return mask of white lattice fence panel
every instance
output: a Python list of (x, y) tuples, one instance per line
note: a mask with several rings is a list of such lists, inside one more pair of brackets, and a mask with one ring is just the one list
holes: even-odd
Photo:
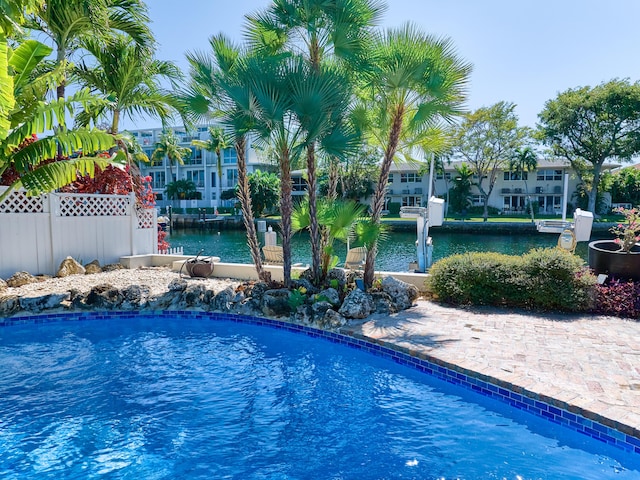
[(127, 196), (108, 196), (102, 195), (96, 196), (90, 195), (64, 194), (59, 196), (59, 216), (65, 217), (86, 216), (124, 216), (129, 215), (131, 199)]
[(44, 213), (44, 196), (34, 196), (28, 197), (24, 192), (16, 191), (12, 191), (5, 200), (0, 203), (0, 213), (7, 213), (11, 214), (18, 213)]
[(155, 221), (155, 213), (154, 209), (141, 208), (137, 208), (136, 212), (138, 223), (138, 229), (147, 229), (156, 228)]

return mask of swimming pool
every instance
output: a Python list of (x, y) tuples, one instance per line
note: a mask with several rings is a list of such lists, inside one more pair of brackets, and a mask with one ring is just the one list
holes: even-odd
[(0, 329), (0, 361), (4, 368), (0, 381), (0, 478), (109, 478), (156, 479), (173, 478), (304, 479), (577, 478), (640, 478), (640, 464), (635, 456), (549, 422), (379, 356), (320, 339), (286, 330), (211, 318), (232, 318), (207, 314), (169, 312), (155, 316), (133, 313), (41, 317), (52, 323), (20, 325)]

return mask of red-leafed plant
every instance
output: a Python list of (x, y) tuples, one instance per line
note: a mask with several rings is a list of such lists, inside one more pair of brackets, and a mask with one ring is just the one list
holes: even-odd
[(613, 280), (603, 285), (596, 285), (596, 292), (595, 313), (606, 315), (610, 315), (627, 318), (640, 318), (640, 282), (625, 282)]

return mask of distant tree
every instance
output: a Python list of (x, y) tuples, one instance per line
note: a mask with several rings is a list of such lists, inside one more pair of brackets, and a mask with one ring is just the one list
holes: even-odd
[(233, 145), (221, 127), (208, 127), (209, 137), (207, 140), (192, 140), (192, 145), (216, 154), (216, 172), (217, 176), (216, 189), (216, 197), (218, 202), (218, 206), (220, 205), (222, 180), (223, 168), (222, 153), (225, 149), (229, 148)]
[[(381, 154), (376, 148), (364, 146), (358, 154), (342, 159), (333, 158), (332, 161), (337, 163), (337, 167), (336, 192), (340, 197), (357, 201), (361, 198), (369, 196), (373, 193), (373, 186), (379, 175), (379, 162)], [(320, 191), (323, 195), (327, 195), (330, 189), (329, 182), (330, 182), (329, 173), (323, 171), (320, 183)]]
[(535, 222), (533, 206), (529, 193), (527, 180), (529, 172), (535, 172), (537, 168), (537, 156), (534, 150), (531, 147), (527, 146), (523, 148), (518, 148), (514, 151), (514, 155), (510, 161), (509, 168), (510, 172), (514, 173), (523, 181), (525, 188), (525, 194), (527, 198), (527, 205), (529, 209), (532, 221)]
[(173, 170), (173, 164), (176, 163), (182, 165), (184, 164), (184, 159), (191, 155), (192, 151), (190, 148), (180, 146), (178, 138), (172, 130), (168, 130), (161, 133), (158, 141), (154, 147), (154, 151), (152, 152), (151, 161), (161, 161), (166, 157), (169, 161), (170, 170), (172, 178), (174, 177)]
[(515, 104), (503, 101), (489, 107), (483, 107), (474, 112), (467, 114), (459, 127), (454, 133), (453, 150), (455, 154), (468, 164), (470, 168), (477, 177), (476, 185), (483, 198), (484, 207), (483, 212), (484, 222), (488, 217), (488, 201), (499, 175), (509, 168), (509, 162), (514, 156), (517, 148), (521, 147), (527, 130), (518, 127), (518, 118), (514, 111)]
[(249, 187), (252, 199), (254, 211), (256, 216), (262, 216), (265, 209), (269, 209), (278, 206), (280, 187), (280, 178), (274, 173), (264, 172), (257, 170), (249, 175)]
[(455, 175), (452, 180), (452, 186), (449, 193), (450, 203), (450, 207), (453, 212), (460, 213), (471, 205), (471, 194), (473, 172), (465, 162), (454, 167), (455, 171)]
[(165, 192), (168, 198), (173, 200), (178, 199), (194, 199), (198, 198), (197, 188), (194, 182), (190, 180), (184, 179), (171, 182), (166, 185)]
[(596, 212), (596, 203), (602, 168), (606, 160), (617, 160), (628, 161), (640, 151), (640, 82), (630, 84), (628, 80), (613, 80), (594, 87), (582, 87), (561, 92), (556, 99), (547, 101), (543, 110), (539, 115), (540, 122), (538, 126), (543, 143), (551, 147), (554, 154), (568, 160), (584, 186), (588, 199), (587, 209), (592, 212)]
[(632, 167), (627, 167), (610, 175), (608, 191), (611, 193), (611, 200), (615, 203), (630, 203), (634, 206), (640, 206), (640, 169)]

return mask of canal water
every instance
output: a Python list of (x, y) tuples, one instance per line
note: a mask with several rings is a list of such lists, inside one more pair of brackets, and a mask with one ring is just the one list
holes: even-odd
[[(438, 232), (435, 228), (432, 232), (434, 249), (433, 254), (433, 261), (458, 253), (485, 251), (521, 255), (534, 248), (549, 248), (557, 245), (558, 234), (539, 233), (518, 235)], [(244, 230), (224, 230), (219, 232), (211, 230), (175, 230), (167, 239), (172, 247), (184, 247), (184, 255), (195, 255), (202, 249), (204, 255), (220, 256), (222, 262), (235, 263), (251, 263), (251, 258)], [(416, 234), (407, 232), (391, 232), (388, 239), (380, 244), (376, 265), (376, 270), (391, 271), (408, 271), (409, 263), (416, 260)], [(293, 262), (307, 264), (311, 263), (311, 255), (308, 235), (301, 233), (294, 235), (292, 240)], [(341, 262), (346, 258), (346, 244), (336, 241), (334, 247)], [(587, 242), (580, 242), (575, 252), (586, 261), (587, 255)], [(278, 237), (278, 245), (282, 241)]]

